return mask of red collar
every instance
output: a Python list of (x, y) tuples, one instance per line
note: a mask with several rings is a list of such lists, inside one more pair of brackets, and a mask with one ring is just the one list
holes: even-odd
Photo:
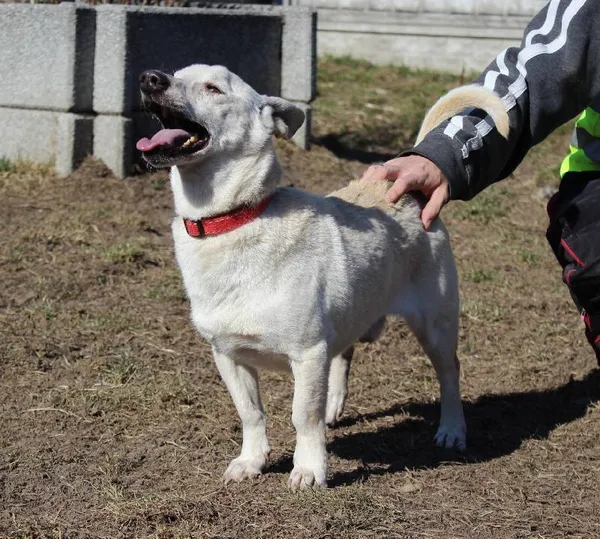
[(188, 234), (192, 237), (199, 238), (230, 232), (255, 219), (265, 210), (270, 200), (270, 195), (254, 206), (243, 206), (230, 212), (212, 217), (198, 219), (200, 220), (183, 219), (184, 225)]

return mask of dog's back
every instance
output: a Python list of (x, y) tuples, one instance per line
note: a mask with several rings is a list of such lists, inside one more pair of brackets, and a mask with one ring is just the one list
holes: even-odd
[(383, 181), (379, 182), (366, 180), (353, 180), (345, 187), (329, 194), (328, 196), (341, 199), (349, 203), (366, 208), (378, 208), (390, 216), (404, 228), (412, 229), (415, 224), (414, 217), (419, 215), (421, 208), (416, 197), (409, 193), (393, 204), (387, 200), (386, 194), (392, 183)]
[(408, 192), (395, 203), (391, 203), (386, 196), (392, 182), (364, 180), (353, 180), (345, 187), (327, 195), (338, 198), (353, 205), (365, 208), (375, 208), (379, 209), (392, 218), (401, 227), (404, 238), (410, 238), (409, 244), (419, 243), (419, 238), (428, 242), (432, 240), (436, 243), (445, 243), (449, 241), (446, 229), (440, 219), (436, 220), (429, 235), (424, 230), (420, 218), (421, 212), (425, 201), (420, 192)]
[(386, 195), (391, 183), (383, 181), (379, 182), (363, 180), (354, 180), (343, 188), (329, 194), (353, 204), (368, 208), (373, 207), (378, 207), (387, 213), (392, 214), (404, 206), (407, 202), (407, 197), (401, 198), (397, 203), (393, 205), (386, 199)]

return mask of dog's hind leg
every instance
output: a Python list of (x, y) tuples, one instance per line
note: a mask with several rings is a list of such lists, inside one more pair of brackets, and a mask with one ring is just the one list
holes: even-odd
[(436, 284), (429, 283), (425, 286), (420, 286), (422, 295), (419, 299), (413, 298), (404, 301), (404, 305), (396, 312), (403, 316), (433, 364), (440, 386), (441, 415), (439, 428), (435, 436), (435, 442), (439, 447), (466, 449), (466, 428), (459, 388), (460, 366), (456, 352), (457, 348), (459, 316), (458, 305), (458, 293), (454, 286), (449, 293), (442, 279)]
[(332, 426), (341, 419), (348, 392), (348, 379), (350, 366), (354, 351), (354, 347), (352, 346), (343, 353), (333, 358), (330, 365), (326, 414), (326, 421), (327, 425)]
[[(331, 362), (328, 383), (328, 392), (326, 414), (326, 422), (328, 426), (334, 426), (341, 418), (348, 393), (348, 380), (351, 362), (354, 352), (354, 346), (352, 346), (340, 355), (334, 357)], [(377, 340), (385, 328), (386, 319), (385, 316), (377, 320), (359, 340), (362, 343), (371, 343)]]
[(230, 481), (240, 481), (260, 475), (265, 465), (270, 450), (266, 433), (266, 422), (259, 391), (257, 371), (249, 366), (237, 363), (227, 356), (218, 352), (213, 348), (214, 359), (220, 374), (228, 389), (242, 422), (243, 430), (243, 439), (241, 452), (239, 456), (231, 461), (224, 474), (224, 479), (226, 483)]

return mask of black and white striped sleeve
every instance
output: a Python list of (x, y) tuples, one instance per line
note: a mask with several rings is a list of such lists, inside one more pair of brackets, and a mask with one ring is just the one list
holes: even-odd
[(470, 199), (489, 185), (508, 176), (517, 166), (532, 146), (540, 142), (555, 129), (575, 116), (600, 96), (600, 0), (551, 0), (526, 28), (521, 46), (508, 48), (501, 52), (475, 82), (495, 91), (502, 99), (509, 115), (510, 131), (508, 141), (501, 137), (484, 111), (469, 109), (445, 122), (429, 133), (421, 143), (407, 153), (422, 155), (437, 164), (450, 182), (452, 199)]

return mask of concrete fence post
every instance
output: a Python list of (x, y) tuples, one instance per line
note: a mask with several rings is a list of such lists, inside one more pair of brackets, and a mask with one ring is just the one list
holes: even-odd
[(135, 148), (135, 139), (148, 134), (158, 126), (141, 110), (137, 78), (143, 70), (155, 68), (171, 72), (194, 63), (222, 64), (240, 76), (261, 93), (286, 97), (306, 110), (308, 120), (294, 139), (301, 147), (307, 147), (310, 134), (310, 103), (315, 94), (316, 50), (316, 15), (308, 8), (269, 6), (230, 6), (226, 8), (173, 8), (115, 5), (88, 6), (77, 2), (56, 5), (0, 4), (0, 79), (0, 156), (52, 163), (60, 175), (69, 174), (88, 153), (97, 156), (119, 177), (130, 174), (139, 156)]
[[(117, 5), (97, 6), (97, 18), (94, 108), (96, 115), (94, 137), (94, 155), (102, 159), (117, 176), (125, 176), (139, 159), (134, 140), (159, 128), (141, 108), (139, 94), (138, 75), (146, 69), (160, 69), (170, 73), (194, 63), (222, 64), (240, 76), (260, 93), (282, 96), (299, 104), (308, 113), (308, 120), (293, 140), (302, 147), (307, 147), (310, 133), (310, 102), (315, 96), (316, 47), (316, 14), (305, 8), (257, 7), (246, 6), (235, 9), (137, 7)], [(115, 151), (115, 137), (119, 142), (120, 151)]]
[(0, 155), (15, 160), (21, 159), (53, 164), (61, 175), (70, 173), (92, 149), (92, 102), (96, 12), (92, 7), (70, 4), (52, 5), (0, 4), (0, 81)]

